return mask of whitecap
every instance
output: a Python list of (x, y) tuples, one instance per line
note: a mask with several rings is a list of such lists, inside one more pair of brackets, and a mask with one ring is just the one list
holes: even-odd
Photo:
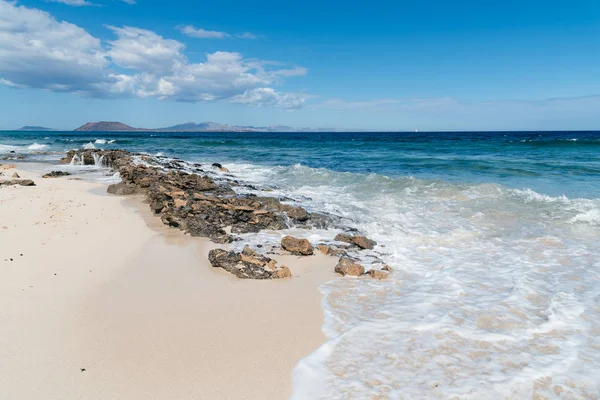
[(89, 142), (85, 144), (82, 147), (82, 148), (87, 150), (92, 149), (96, 149), (95, 145), (93, 143)]

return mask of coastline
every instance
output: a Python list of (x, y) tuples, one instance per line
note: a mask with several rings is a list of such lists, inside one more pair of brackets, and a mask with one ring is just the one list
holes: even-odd
[(19, 176), (36, 181), (36, 187), (13, 186), (0, 188), (0, 241), (3, 245), (0, 260), (4, 264), (0, 295), (0, 382), (5, 398), (194, 398), (281, 399), (291, 395), (291, 374), (295, 364), (325, 341), (319, 285), (334, 278), (335, 259), (320, 254), (307, 258), (279, 254), (276, 259), (295, 271), (291, 279), (262, 281), (242, 280), (208, 264), (207, 253), (211, 248), (222, 247), (202, 238), (191, 238), (180, 231), (164, 226), (139, 199), (101, 195), (107, 185), (63, 178), (43, 180), (38, 172), (18, 169)]

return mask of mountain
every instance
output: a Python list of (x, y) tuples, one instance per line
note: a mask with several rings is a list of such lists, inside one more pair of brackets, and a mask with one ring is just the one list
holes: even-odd
[(139, 131), (144, 129), (135, 128), (119, 122), (110, 122), (103, 121), (99, 122), (89, 122), (74, 130), (77, 131), (102, 131), (106, 132), (121, 131), (125, 132), (130, 131)]
[(38, 126), (24, 126), (21, 128), (17, 130), (19, 131), (55, 131), (55, 129)]
[(152, 132), (303, 132), (307, 133), (316, 132), (347, 132), (351, 130), (328, 128), (296, 128), (281, 125), (275, 126), (258, 127), (254, 126), (241, 126), (217, 123), (208, 121), (200, 123), (190, 122), (176, 125), (164, 128), (153, 129), (135, 128), (119, 122), (94, 122), (86, 123), (74, 131), (85, 131), (92, 132), (96, 131), (113, 132), (129, 132), (133, 131)]

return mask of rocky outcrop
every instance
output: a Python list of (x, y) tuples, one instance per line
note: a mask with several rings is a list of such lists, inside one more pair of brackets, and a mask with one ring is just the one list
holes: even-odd
[(66, 176), (70, 176), (71, 174), (71, 173), (63, 171), (51, 171), (51, 172), (46, 174), (41, 177), (46, 178), (56, 178)]
[(341, 233), (335, 236), (335, 240), (355, 245), (362, 249), (373, 249), (377, 244), (377, 242), (367, 238), (367, 237), (359, 235), (350, 235)]
[(213, 267), (222, 268), (241, 279), (278, 279), (291, 277), (291, 271), (285, 266), (278, 266), (276, 261), (245, 248), (242, 253), (220, 249), (215, 249), (210, 251), (208, 257), (210, 262)]
[(335, 267), (335, 272), (336, 272), (345, 276), (347, 275), (352, 276), (362, 276), (365, 272), (365, 268), (361, 265), (357, 263), (353, 260), (349, 258), (340, 258), (339, 262)]
[(5, 181), (0, 181), (0, 186), (13, 186), (17, 185), (24, 186), (36, 186), (33, 180), (27, 179), (15, 179), (13, 180)]
[(311, 244), (307, 239), (300, 239), (289, 236), (285, 236), (281, 241), (281, 245), (283, 249), (292, 253), (292, 254), (305, 256), (312, 255), (314, 252), (313, 246)]

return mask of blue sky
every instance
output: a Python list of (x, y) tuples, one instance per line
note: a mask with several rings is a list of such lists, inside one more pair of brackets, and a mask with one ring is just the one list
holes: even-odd
[(115, 120), (142, 127), (160, 127), (188, 121), (207, 121), (246, 125), (280, 125), (388, 130), (527, 130), (600, 129), (600, 1), (377, 1), (365, 2), (301, 1), (231, 1), (223, 2), (127, 0), (72, 0), (0, 2), (0, 128), (9, 129), (29, 124), (70, 130), (88, 121)]

